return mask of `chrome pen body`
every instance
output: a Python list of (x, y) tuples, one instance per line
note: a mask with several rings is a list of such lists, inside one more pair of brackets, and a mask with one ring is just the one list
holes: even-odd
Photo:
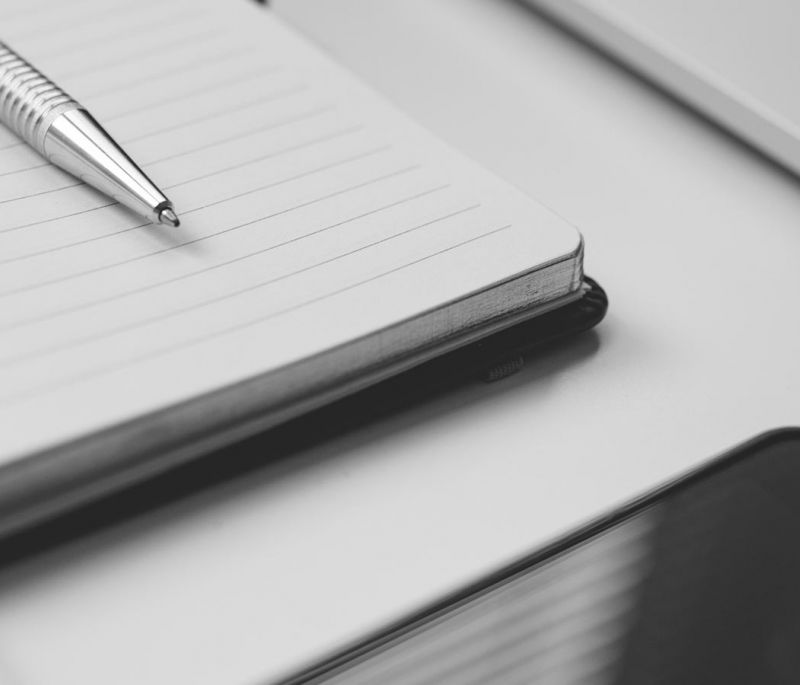
[(48, 160), (152, 222), (177, 226), (179, 222), (170, 201), (104, 130), (96, 120), (78, 103), (6, 45), (0, 41), (0, 121)]

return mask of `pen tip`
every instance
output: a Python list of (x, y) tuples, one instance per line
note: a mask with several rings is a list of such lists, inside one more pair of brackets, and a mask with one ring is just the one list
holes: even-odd
[(161, 210), (159, 214), (159, 222), (163, 224), (167, 224), (173, 227), (177, 227), (180, 225), (180, 221), (178, 217), (172, 208), (167, 207)]

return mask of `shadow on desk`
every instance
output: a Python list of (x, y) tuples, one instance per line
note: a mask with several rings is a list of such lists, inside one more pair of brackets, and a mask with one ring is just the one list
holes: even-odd
[(555, 382), (559, 374), (588, 360), (599, 349), (600, 336), (592, 330), (568, 339), (551, 340), (524, 358), (503, 359), (464, 378), (464, 371), (431, 389), (420, 383), (420, 375), (405, 374), (249, 439), (211, 453), (150, 480), (91, 503), (30, 530), (12, 536), (0, 542), (0, 592), (20, 578), (30, 579), (31, 572), (45, 572), (100, 548), (124, 543), (151, 529), (238, 496), (314, 468), (385, 437), (446, 416), (471, 405), (485, 403), (529, 384), (544, 385)]

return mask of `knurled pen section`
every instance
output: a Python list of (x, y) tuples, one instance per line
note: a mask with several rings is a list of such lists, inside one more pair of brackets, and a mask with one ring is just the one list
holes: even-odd
[(80, 105), (6, 45), (0, 41), (0, 121), (16, 133), (40, 153), (44, 153), (44, 140), (48, 129), (53, 120), (62, 113), (80, 108)]

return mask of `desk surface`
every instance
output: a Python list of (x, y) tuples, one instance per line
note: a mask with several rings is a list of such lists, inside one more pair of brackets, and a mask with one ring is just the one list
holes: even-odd
[(0, 575), (0, 681), (14, 685), (54, 683), (242, 684), (268, 680), (509, 560), (763, 430), (800, 423), (800, 327), (794, 302), (800, 290), (800, 182), (510, 0), (284, 0), (276, 8), (327, 46), (335, 55), (439, 135), (552, 207), (582, 229), (587, 242), (587, 269), (611, 295), (611, 314), (595, 333), (539, 358), (512, 379), (445, 398), (301, 455), (289, 465), (249, 477)]

